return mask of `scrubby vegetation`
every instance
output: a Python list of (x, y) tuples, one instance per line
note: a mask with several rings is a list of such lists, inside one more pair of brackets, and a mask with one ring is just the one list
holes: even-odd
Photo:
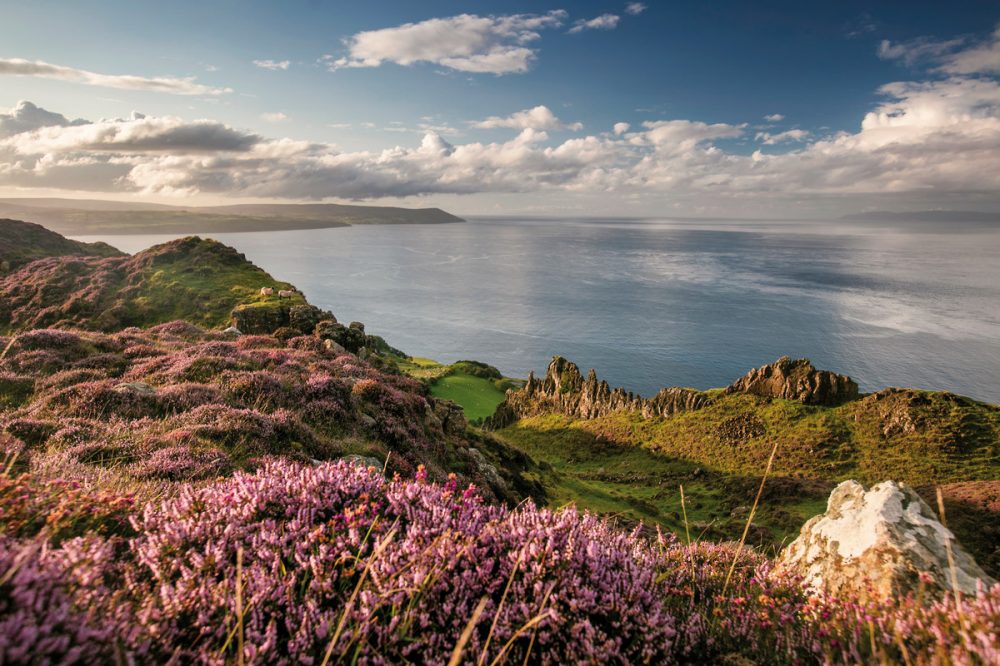
[(436, 401), (420, 382), (402, 375), (381, 372), (353, 354), (331, 352), (314, 336), (297, 336), (284, 342), (272, 336), (231, 336), (210, 332), (185, 322), (172, 322), (145, 330), (127, 329), (114, 334), (38, 329), (0, 340), (0, 400), (10, 407), (0, 413), (0, 430), (33, 466), (63, 466), (63, 477), (76, 468), (87, 478), (98, 468), (135, 481), (208, 479), (245, 467), (260, 455), (277, 454), (304, 460), (356, 455), (374, 459), (391, 471), (411, 476), (420, 464), (435, 478), (444, 479), (449, 471), (479, 485), (488, 498), (518, 501), (526, 488), (515, 467), (505, 468), (501, 459), (517, 459), (493, 440), (468, 439), (464, 419), (455, 416), (447, 404)]
[(889, 390), (834, 408), (743, 394), (717, 395), (708, 407), (666, 418), (646, 418), (635, 412), (616, 413), (593, 419), (577, 419), (551, 413), (524, 419), (497, 433), (503, 440), (531, 454), (544, 467), (539, 478), (554, 498), (594, 510), (658, 524), (677, 531), (682, 517), (679, 486), (683, 485), (688, 499), (687, 511), (698, 532), (715, 538), (738, 536), (772, 448), (777, 446), (770, 483), (750, 539), (758, 546), (776, 548), (794, 534), (806, 519), (820, 512), (835, 482), (853, 478), (869, 485), (888, 478), (925, 488), (932, 499), (931, 486), (962, 482), (963, 494), (946, 491), (949, 510), (955, 517), (952, 525), (964, 544), (991, 573), (1000, 573), (1000, 546), (994, 530), (982, 526), (997, 523), (1000, 509), (990, 498), (996, 495), (996, 480), (1000, 475), (1000, 408), (944, 393)]
[[(235, 250), (215, 241), (189, 237), (156, 246), (132, 256), (55, 256), (35, 261), (0, 277), (0, 333), (37, 328), (69, 326), (102, 331), (115, 331), (131, 326), (149, 326), (181, 319), (208, 327), (227, 327), (233, 308), (244, 303), (277, 308), (277, 296), (260, 296), (260, 287), (290, 290), (292, 286), (274, 279)], [(305, 302), (299, 294), (282, 304)], [(0, 223), (0, 231), (6, 231), (10, 225)]]
[[(270, 459), (253, 472), (201, 486), (182, 484), (169, 499), (129, 510), (131, 500), (82, 502), (91, 530), (57, 541), (45, 530), (24, 524), (0, 537), (0, 654), (5, 664), (31, 660), (42, 662), (323, 663), (708, 663), (748, 657), (759, 663), (994, 663), (1000, 647), (995, 630), (1000, 618), (1000, 585), (973, 598), (929, 600), (913, 596), (880, 603), (809, 596), (795, 578), (775, 571), (765, 557), (723, 545), (686, 544), (663, 534), (647, 539), (571, 509), (554, 512), (527, 504), (512, 510), (483, 504), (473, 487), (427, 483), (420, 468), (413, 481), (385, 479), (378, 471), (347, 463), (310, 465)], [(33, 506), (50, 507), (52, 488), (23, 476), (14, 480)], [(0, 494), (0, 516), (12, 509), (10, 495)], [(737, 564), (727, 586), (728, 570), (735, 557)]]

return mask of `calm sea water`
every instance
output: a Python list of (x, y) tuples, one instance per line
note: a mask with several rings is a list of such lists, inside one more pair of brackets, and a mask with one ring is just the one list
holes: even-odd
[[(1000, 229), (953, 225), (911, 227), (831, 222), (718, 222), (585, 220), (479, 220), (463, 224), (424, 226), (365, 226), (320, 230), (215, 235), (279, 278), (295, 283), (313, 303), (333, 311), (341, 321), (357, 320), (408, 353), (448, 362), (469, 358), (490, 362), (512, 377), (543, 372), (552, 354), (563, 355), (610, 381), (647, 395), (668, 384), (705, 388), (725, 385), (750, 369), (784, 355), (811, 358), (816, 365), (852, 375), (866, 391), (900, 385), (948, 390), (1000, 404)], [(100, 236), (104, 240), (130, 253), (168, 239), (163, 236)]]

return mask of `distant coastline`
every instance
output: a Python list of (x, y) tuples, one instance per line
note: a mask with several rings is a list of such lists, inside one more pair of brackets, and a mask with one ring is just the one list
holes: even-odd
[(244, 204), (206, 207), (186, 207), (151, 204), (133, 204), (111, 201), (59, 199), (14, 199), (0, 199), (0, 217), (31, 221), (64, 235), (81, 236), (105, 234), (128, 235), (163, 234), (200, 234), (324, 229), (357, 225), (430, 224), (460, 223), (466, 220), (437, 208), (411, 209), (407, 208), (332, 204)]

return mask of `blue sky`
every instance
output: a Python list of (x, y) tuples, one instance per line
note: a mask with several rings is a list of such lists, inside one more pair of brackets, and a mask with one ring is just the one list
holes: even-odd
[[(544, 213), (731, 214), (736, 211), (817, 215), (871, 208), (996, 207), (997, 182), (982, 173), (998, 155), (1000, 5), (994, 2), (805, 3), (791, 2), (478, 2), (247, 2), (215, 0), (164, 3), (35, 1), (4, 6), (0, 39), (0, 195), (56, 194), (198, 201), (327, 199), (444, 206), (462, 213)], [(198, 144), (195, 134), (254, 136), (259, 140)], [(121, 137), (157, 134), (164, 145), (131, 146)], [(978, 155), (962, 175), (954, 169), (971, 148)], [(92, 132), (118, 136), (113, 146), (94, 144)], [(21, 106), (22, 101), (63, 117), (60, 121)], [(933, 174), (922, 163), (930, 154), (943, 165)], [(164, 89), (144, 80), (168, 79)], [(864, 126), (867, 113), (883, 114)]]

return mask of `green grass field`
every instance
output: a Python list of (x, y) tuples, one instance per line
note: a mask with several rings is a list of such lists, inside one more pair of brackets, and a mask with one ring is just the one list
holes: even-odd
[(431, 384), (431, 393), (436, 397), (453, 401), (461, 405), (468, 419), (474, 421), (487, 418), (492, 415), (498, 405), (504, 398), (504, 392), (500, 390), (492, 380), (476, 377), (460, 372), (454, 372), (435, 381)]
[[(517, 424), (496, 433), (501, 439), (531, 455), (541, 466), (540, 478), (554, 506), (570, 504), (631, 523), (640, 521), (648, 525), (656, 525), (680, 535), (690, 532), (692, 538), (739, 538), (760, 480), (759, 476), (727, 473), (699, 463), (665, 455), (640, 446), (623, 445), (594, 434), (584, 427), (588, 423), (559, 415), (545, 415), (522, 420)], [(784, 478), (778, 491), (769, 493), (758, 510), (754, 523), (757, 527), (749, 537), (751, 542), (767, 550), (794, 536), (805, 520), (823, 511), (830, 485)], [(681, 506), (680, 485), (685, 491), (685, 508)], [(687, 527), (683, 520), (686, 507)]]

